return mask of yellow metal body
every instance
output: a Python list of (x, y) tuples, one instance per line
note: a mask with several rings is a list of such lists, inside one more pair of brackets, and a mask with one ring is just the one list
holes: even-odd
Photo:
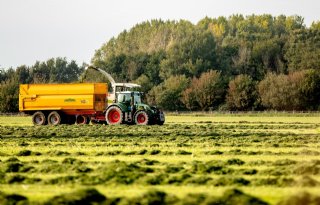
[(80, 110), (103, 111), (107, 105), (107, 84), (101, 83), (82, 83), (80, 84), (21, 84), (19, 92), (19, 111), (26, 111), (49, 110), (61, 110), (65, 111)]

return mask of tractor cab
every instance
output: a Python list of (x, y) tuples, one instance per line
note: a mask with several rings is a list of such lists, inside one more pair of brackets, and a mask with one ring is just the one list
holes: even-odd
[(133, 92), (129, 91), (124, 91), (122, 92), (117, 92), (116, 95), (117, 97), (115, 101), (117, 103), (121, 103), (133, 105), (141, 104), (142, 103), (141, 98), (141, 93), (136, 91)]

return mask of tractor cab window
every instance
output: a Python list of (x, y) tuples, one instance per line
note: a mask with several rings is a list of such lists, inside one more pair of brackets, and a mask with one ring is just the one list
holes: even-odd
[(134, 98), (135, 104), (140, 104), (141, 102), (141, 94), (139, 93), (134, 93)]
[(131, 100), (131, 94), (129, 93), (119, 93), (117, 97), (117, 102), (122, 102), (123, 103), (132, 101)]
[[(127, 93), (118, 93), (117, 96), (117, 102), (122, 103), (130, 103), (131, 101), (131, 93), (129, 92), (125, 92)], [(141, 102), (141, 94), (138, 92), (134, 92), (134, 104), (140, 104)]]

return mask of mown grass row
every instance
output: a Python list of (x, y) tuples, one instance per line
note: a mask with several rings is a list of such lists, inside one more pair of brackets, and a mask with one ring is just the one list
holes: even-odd
[[(305, 161), (299, 162), (292, 160), (278, 160), (274, 162), (262, 162), (258, 161), (247, 163), (241, 159), (233, 158), (225, 161), (219, 160), (209, 161), (205, 162), (201, 161), (182, 162), (174, 164), (162, 162), (156, 160), (144, 159), (132, 162), (128, 162), (117, 160), (109, 162), (94, 161), (88, 162), (69, 157), (65, 158), (60, 162), (50, 159), (41, 161), (22, 162), (18, 158), (12, 157), (0, 163), (0, 183), (4, 184), (21, 183), (27, 183), (60, 184), (67, 183), (96, 185), (109, 183), (114, 184), (131, 184), (135, 183), (139, 184), (154, 185), (174, 184), (178, 185), (185, 184), (207, 185), (218, 186), (240, 185), (263, 186), (267, 185), (274, 186), (291, 186), (295, 185), (305, 187), (311, 187), (320, 186), (320, 182), (312, 177), (320, 177), (320, 160)], [(47, 174), (56, 175), (59, 177), (48, 179), (42, 179), (41, 177), (31, 178), (27, 175), (36, 175), (43, 176)], [(258, 169), (257, 165), (264, 165)], [(68, 173), (62, 176), (61, 173)]]

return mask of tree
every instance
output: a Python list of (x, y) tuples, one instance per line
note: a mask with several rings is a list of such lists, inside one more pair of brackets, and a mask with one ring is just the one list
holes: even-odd
[(204, 32), (200, 30), (193, 30), (191, 33), (179, 41), (174, 42), (170, 48), (167, 51), (166, 59), (161, 61), (161, 65), (160, 76), (164, 79), (169, 77), (173, 75), (186, 75), (187, 77), (200, 76), (201, 73), (206, 71), (210, 68), (216, 65), (215, 42), (214, 38), (210, 32)]
[(316, 21), (312, 22), (312, 23), (310, 27), (310, 29), (315, 30), (320, 30), (320, 21)]
[(301, 29), (292, 31), (286, 44), (286, 49), (285, 58), (288, 62), (288, 70), (292, 72), (300, 70), (313, 69), (320, 70), (320, 30), (315, 28), (316, 29)]
[(228, 104), (229, 109), (234, 110), (250, 110), (256, 108), (257, 105), (256, 102), (258, 98), (256, 88), (256, 84), (250, 76), (246, 75), (239, 75), (233, 80), (229, 82), (229, 86), (227, 95), (226, 100), (227, 106)]
[(189, 81), (184, 75), (181, 75), (177, 76), (172, 76), (159, 85), (155, 87), (149, 92), (147, 97), (148, 99), (148, 103), (157, 105), (167, 110), (179, 110), (184, 109), (184, 105), (181, 100), (182, 93), (187, 87)]
[(45, 62), (41, 62), (37, 61), (30, 69), (33, 81), (33, 83), (39, 84), (44, 83), (48, 83), (50, 78), (50, 69)]
[(17, 67), (16, 71), (15, 69), (15, 74), (17, 77), (18, 82), (24, 84), (32, 82), (32, 76), (30, 75), (30, 71), (28, 67), (24, 65)]
[(304, 72), (295, 72), (288, 75), (282, 75), (284, 74), (278, 75), (271, 73), (267, 74), (265, 78), (258, 85), (258, 89), (261, 100), (262, 105), (269, 109), (282, 110), (299, 110), (303, 109), (303, 105), (301, 100), (301, 96), (299, 90), (304, 78)]
[(67, 58), (59, 58), (59, 57), (54, 59), (54, 58), (47, 60), (45, 64), (48, 69), (50, 70), (49, 79), (49, 83), (68, 83), (78, 81), (79, 77), (84, 70), (84, 66), (78, 66), (75, 61), (71, 61), (70, 63), (65, 59)]
[(166, 55), (166, 52), (163, 50), (159, 50), (159, 51), (151, 53), (150, 56), (149, 60), (146, 65), (145, 67), (144, 74), (151, 80), (154, 85), (157, 85), (161, 83), (162, 81), (160, 77), (160, 64), (163, 59), (165, 59)]
[(146, 75), (143, 74), (133, 82), (139, 85), (141, 85), (141, 91), (145, 93), (149, 92), (154, 85)]
[(302, 102), (303, 102), (303, 108), (309, 110), (319, 110), (320, 108), (320, 72), (316, 70), (308, 70), (304, 72), (304, 77), (302, 81), (301, 86), (299, 86), (300, 97)]
[(4, 69), (0, 69), (0, 82), (4, 81), (5, 79), (5, 73)]
[[(260, 79), (260, 76), (262, 77), (267, 72), (284, 73), (286, 72), (285, 64), (285, 60), (283, 58), (282, 50), (285, 44), (284, 39), (278, 38), (274, 38), (260, 41), (260, 42), (253, 45), (252, 54), (251, 53), (252, 59), (253, 63), (254, 61), (255, 66), (260, 68), (258, 70), (262, 71), (263, 73), (258, 73), (261, 75), (259, 76), (256, 74), (257, 75), (256, 79)], [(252, 73), (251, 76), (253, 76)]]
[[(183, 94), (186, 98), (188, 94), (192, 104), (188, 105), (190, 110), (191, 105), (194, 106), (193, 102), (195, 101), (199, 106), (201, 110), (207, 110), (211, 108), (217, 107), (223, 102), (225, 93), (225, 86), (223, 80), (221, 76), (221, 72), (219, 72), (215, 70), (210, 70), (210, 71), (200, 74), (202, 75), (198, 78), (193, 78), (192, 82), (191, 83), (191, 90), (187, 91)], [(186, 100), (183, 101), (187, 102)]]
[(9, 79), (4, 82), (1, 83), (0, 88), (0, 112), (17, 112), (18, 110), (18, 93), (19, 87), (17, 79), (11, 78), (13, 79)]
[(236, 56), (232, 57), (233, 62), (233, 66), (236, 74), (244, 74), (251, 75), (252, 73), (256, 73), (255, 70), (251, 70), (251, 66), (250, 66), (252, 55), (251, 56), (252, 50), (248, 45), (243, 44), (242, 46), (241, 44), (238, 50), (238, 54)]
[[(187, 109), (191, 110), (195, 110), (199, 108), (199, 105), (196, 98), (196, 90), (192, 87), (188, 87), (190, 88), (185, 89), (182, 94), (181, 100), (186, 107)], [(196, 79), (191, 80), (193, 81)]]

